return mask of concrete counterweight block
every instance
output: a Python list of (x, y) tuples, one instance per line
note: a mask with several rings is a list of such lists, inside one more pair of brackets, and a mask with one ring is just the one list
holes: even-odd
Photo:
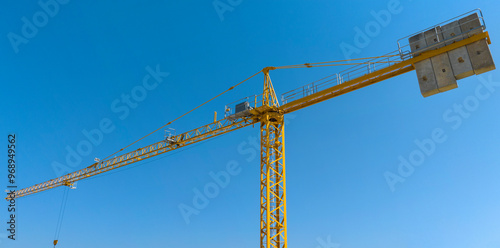
[(449, 45), (457, 41), (459, 41), (463, 39), (462, 33), (459, 22), (458, 21), (454, 21), (441, 27), (443, 38), (445, 41), (445, 45)]
[[(482, 20), (476, 12), (458, 20), (452, 21), (442, 26), (435, 26), (430, 29), (412, 36), (409, 39), (413, 59), (426, 54), (430, 57), (414, 63), (421, 93), (425, 97), (457, 88), (457, 80), (496, 69), (494, 63), (488, 44), (488, 40), (484, 39), (459, 47), (453, 44), (472, 37), (476, 37), (483, 32)], [(453, 50), (438, 54), (437, 50), (450, 45), (454, 46)]]
[[(436, 27), (424, 32), (424, 34), (427, 46), (430, 50), (435, 49), (443, 47), (446, 44), (440, 42), (444, 41), (441, 29), (438, 25), (437, 27)], [(441, 43), (438, 45), (434, 45), (438, 43)]]
[[(430, 58), (434, 74), (435, 74), (436, 81), (438, 92), (443, 92), (452, 89), (457, 88), (457, 82), (453, 74), (450, 61), (447, 52)], [(442, 28), (438, 26), (425, 32), (424, 33), (427, 45), (433, 49), (436, 49), (445, 46), (443, 35)]]
[[(459, 80), (470, 76), (474, 75), (474, 71), (466, 47), (461, 47), (448, 52), (449, 58), (455, 79)], [(455, 21), (450, 23), (443, 26), (442, 29), (443, 37), (447, 46), (455, 42), (459, 41), (463, 39), (462, 32), (459, 21)]]
[(458, 22), (459, 22), (461, 29), (464, 34), (464, 38), (466, 38), (475, 34), (478, 34), (483, 32), (481, 26), (481, 22), (477, 13), (474, 13), (470, 15), (460, 19)]
[(458, 87), (457, 82), (454, 76), (450, 61), (447, 53), (442, 54), (438, 55), (431, 58), (433, 68), (436, 79), (437, 85), (439, 92), (444, 92)]
[(469, 57), (468, 52), (466, 47), (461, 47), (448, 52), (449, 60), (450, 60), (453, 71), (454, 77), (458, 80), (474, 75), (474, 71)]
[[(426, 44), (425, 38), (423, 33), (419, 33), (419, 34), (413, 36), (409, 38), (409, 42), (411, 50), (411, 52), (413, 52), (424, 49), (427, 45)], [(415, 53), (414, 56), (416, 56), (420, 55), (420, 53)]]
[[(487, 41), (485, 40), (480, 40), (466, 46), (467, 51), (475, 74), (478, 75), (496, 69)], [(462, 31), (466, 37), (473, 36), (471, 35), (482, 33), (483, 31), (481, 26), (481, 22), (479, 18), (477, 13), (475, 13), (458, 20)]]
[(496, 69), (493, 59), (488, 45), (486, 40), (480, 40), (466, 46), (468, 53), (470, 57), (474, 72), (477, 75)]
[[(414, 64), (418, 80), (421, 93), (424, 97), (427, 97), (439, 93), (435, 76), (432, 64), (431, 59), (429, 58)], [(410, 47), (412, 52), (414, 52), (425, 49), (427, 45), (424, 33), (420, 33), (409, 38)], [(420, 53), (415, 53), (413, 56), (415, 57), (420, 55)]]
[(416, 74), (417, 74), (420, 89), (422, 96), (426, 97), (439, 93), (436, 78), (432, 64), (431, 59), (425, 59), (425, 60), (415, 63)]

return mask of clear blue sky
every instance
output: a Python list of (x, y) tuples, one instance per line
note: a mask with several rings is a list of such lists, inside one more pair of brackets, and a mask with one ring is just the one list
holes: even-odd
[[(59, 0), (56, 9), (53, 4), (44, 9), (37, 1), (5, 2), (0, 11), (1, 84), (0, 99), (0, 188), (6, 188), (7, 133), (17, 133), (18, 186), (25, 187), (56, 177), (55, 163), (67, 164), (68, 149), (76, 149), (88, 140), (84, 133), (99, 128), (101, 122), (111, 125), (87, 154), (73, 164), (72, 170), (83, 168), (164, 124), (264, 67), (344, 59), (341, 43), (355, 45), (356, 27), (363, 29), (376, 20), (372, 12), (388, 11), (388, 4), (398, 5), (391, 18), (364, 47), (358, 47), (352, 58), (381, 55), (397, 49), (396, 41), (400, 38), (475, 8), (482, 8), (492, 40), (491, 53), (499, 64), (500, 21), (498, 0), (462, 1), (395, 0), (373, 1), (278, 1), (221, 0), (215, 3), (225, 3), (227, 11), (219, 15), (212, 1), (127, 1), (118, 3)], [(286, 150), (289, 247), (428, 247), (500, 247), (500, 127), (500, 87), (492, 85), (492, 92), (486, 91), (480, 82), (500, 82), (499, 70), (459, 81), (459, 89), (424, 99), (420, 94), (416, 74), (412, 72), (290, 114), (286, 128)], [(252, 145), (259, 136), (259, 128), (246, 128), (168, 156), (105, 176), (79, 182), (76, 190), (70, 191), (58, 247), (258, 247), (259, 240), (259, 146)], [(18, 200), (17, 241), (6, 240), (7, 204), (0, 204), (0, 248), (51, 247), (63, 192), (59, 188)], [(245, 96), (262, 93), (262, 75), (172, 125), (180, 133), (213, 121), (213, 110), (221, 116), (225, 104)], [(240, 170), (197, 215), (190, 216), (188, 224), (179, 210), (179, 204), (191, 205), (196, 192), (215, 182), (210, 173), (219, 173), (235, 162)], [(407, 159), (419, 149), (415, 142), (433, 138), (433, 132), (441, 132), (442, 140), (418, 167), (391, 190), (384, 176), (386, 172), (398, 173), (400, 157)], [(274, 85), (278, 95), (344, 68), (330, 68), (322, 70), (304, 69), (271, 72)], [(162, 71), (159, 84), (150, 76), (144, 91), (143, 79), (156, 69)], [(164, 138), (160, 131), (140, 144), (147, 144)], [(454, 104), (470, 106), (462, 116), (454, 111)], [(474, 104), (478, 91), (488, 95)], [(125, 96), (133, 93), (137, 96), (128, 104)], [(23, 21), (34, 22), (39, 26), (31, 27)], [(18, 35), (15, 45), (8, 39)]]

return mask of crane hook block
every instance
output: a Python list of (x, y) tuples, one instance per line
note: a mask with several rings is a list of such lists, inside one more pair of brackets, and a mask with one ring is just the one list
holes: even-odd
[(53, 241), (54, 247), (58, 244), (58, 240), (55, 240)]

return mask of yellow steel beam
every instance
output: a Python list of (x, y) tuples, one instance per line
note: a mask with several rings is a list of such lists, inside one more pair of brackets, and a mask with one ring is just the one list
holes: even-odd
[[(33, 186), (16, 191), (14, 198), (18, 198), (61, 186), (71, 186), (74, 182), (112, 170), (149, 158), (193, 144), (239, 129), (259, 122), (257, 118), (244, 117), (231, 120), (227, 118), (218, 121), (184, 133), (174, 136), (169, 140), (164, 140), (122, 155), (117, 157), (99, 162), (85, 168), (65, 175)], [(11, 199), (10, 197), (5, 199)]]
[(367, 74), (357, 78), (334, 86), (310, 95), (296, 100), (283, 105), (279, 108), (281, 110), (286, 114), (315, 104), (332, 98), (341, 95), (348, 93), (361, 88), (365, 87), (392, 77), (400, 75), (410, 71), (414, 70), (414, 64), (418, 62), (435, 56), (475, 42), (483, 39), (487, 39), (488, 43), (491, 43), (488, 32), (484, 32), (440, 48), (423, 52), (419, 56), (406, 60), (385, 68)]

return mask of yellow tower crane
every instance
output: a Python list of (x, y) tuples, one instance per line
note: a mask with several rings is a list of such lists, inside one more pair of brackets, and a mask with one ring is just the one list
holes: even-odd
[[(18, 198), (61, 186), (72, 186), (78, 181), (181, 148), (252, 125), (260, 125), (261, 160), (260, 197), (260, 245), (264, 248), (287, 248), (287, 228), (284, 115), (301, 109), (411, 71), (416, 69), (422, 95), (430, 96), (429, 89), (440, 92), (454, 88), (453, 86), (442, 86), (442, 82), (450, 82), (444, 77), (447, 67), (457, 72), (454, 66), (463, 66), (466, 62), (471, 66), (469, 74), (480, 74), (495, 68), (487, 45), (491, 43), (488, 33), (484, 31), (485, 24), (480, 10), (475, 10), (442, 23), (403, 39), (407, 44), (398, 42), (398, 50), (387, 55), (357, 60), (320, 62), (278, 67), (267, 67), (250, 77), (253, 77), (262, 72), (264, 76), (263, 94), (235, 105), (226, 107), (226, 114), (224, 118), (213, 122), (182, 134), (168, 136), (163, 140), (116, 157), (102, 160), (82, 169), (57, 178), (16, 191), (12, 198)], [(342, 65), (354, 63), (354, 67), (341, 73), (337, 73), (282, 95), (281, 106), (271, 83), (270, 71), (279, 69), (306, 68)], [(448, 60), (448, 65), (433, 64), (435, 69), (426, 71), (425, 62), (438, 61), (444, 57)], [(462, 48), (467, 52), (455, 61), (451, 58), (454, 53)], [(456, 30), (451, 32), (446, 27)], [(234, 86), (225, 91), (232, 90)]]

